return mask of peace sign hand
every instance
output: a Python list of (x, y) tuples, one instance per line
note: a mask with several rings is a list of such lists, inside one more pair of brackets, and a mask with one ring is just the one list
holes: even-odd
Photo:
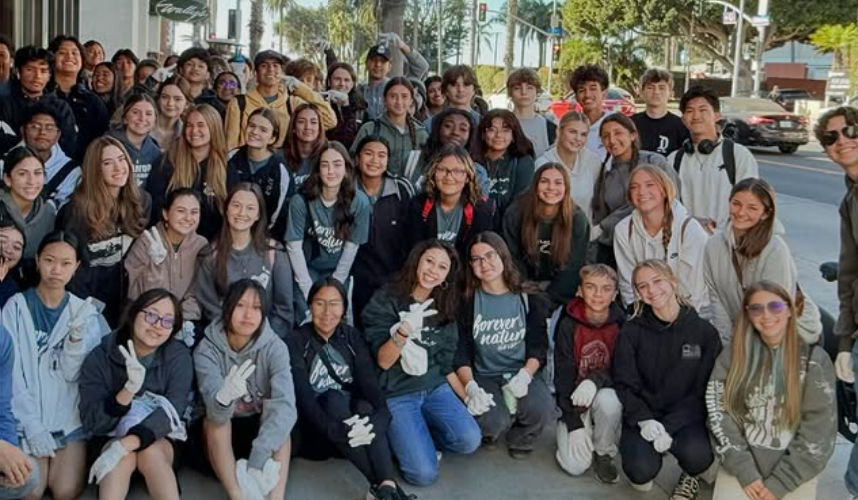
[(162, 263), (167, 258), (167, 250), (159, 231), (154, 227), (143, 232), (143, 236), (146, 240), (148, 244), (148, 253), (153, 262), (157, 265)]
[(422, 340), (422, 332), (424, 319), (435, 315), (439, 312), (434, 309), (428, 309), (435, 299), (431, 299), (419, 304), (412, 304), (407, 312), (400, 312), (401, 325), (407, 335), (406, 336), (415, 340)]
[(141, 390), (146, 374), (146, 369), (139, 361), (136, 354), (132, 340), (129, 340), (127, 344), (128, 348), (126, 349), (122, 346), (117, 347), (125, 360), (127, 375), (128, 379), (124, 387), (125, 390), (134, 395)]
[(217, 393), (215, 397), (218, 402), (224, 406), (227, 406), (236, 400), (248, 394), (247, 381), (254, 372), (257, 367), (250, 358), (239, 366), (233, 365), (225, 378), (223, 385)]

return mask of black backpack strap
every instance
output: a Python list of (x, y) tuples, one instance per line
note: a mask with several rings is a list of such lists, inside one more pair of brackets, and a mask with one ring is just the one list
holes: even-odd
[(318, 243), (315, 239), (316, 238), (311, 210), (310, 203), (306, 196), (302, 195), (305, 205), (306, 216), (305, 217), (305, 239), (309, 236), (313, 239), (309, 241), (310, 249), (310, 257), (308, 260), (312, 261), (319, 256)]
[(59, 187), (63, 182), (79, 165), (74, 160), (70, 160), (60, 168), (60, 169), (44, 186), (42, 191), (46, 199), (52, 198), (56, 193)]
[(674, 159), (674, 162), (673, 167), (677, 174), (679, 173), (681, 165), (685, 152), (683, 148), (679, 148), (676, 152), (677, 153)]
[(320, 342), (315, 338), (311, 337), (310, 341), (332, 379), (341, 386), (342, 389), (349, 392), (353, 392), (353, 384), (344, 382), (336, 372), (328, 356)]
[(374, 119), (373, 122), (373, 131), (372, 136), (375, 137), (380, 137), (380, 120), (378, 119)]
[(557, 125), (550, 120), (546, 119), (546, 124), (548, 141), (549, 145), (553, 145), (556, 139), (556, 135)]
[(726, 172), (731, 185), (731, 186), (735, 185), (736, 181), (735, 147), (735, 143), (729, 139), (724, 139), (722, 152), (724, 164), (723, 167)]
[(240, 122), (243, 118), (247, 103), (245, 94), (240, 94), (234, 97), (236, 98), (239, 110), (239, 116)]

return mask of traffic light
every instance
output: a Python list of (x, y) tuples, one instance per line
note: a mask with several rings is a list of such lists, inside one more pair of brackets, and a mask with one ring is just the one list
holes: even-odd
[(560, 57), (561, 47), (561, 45), (559, 41), (555, 41), (553, 44), (552, 50), (553, 54), (553, 57), (555, 61), (559, 61)]
[(479, 14), (478, 18), (479, 22), (486, 22), (487, 12), (487, 3), (480, 3), (479, 6)]

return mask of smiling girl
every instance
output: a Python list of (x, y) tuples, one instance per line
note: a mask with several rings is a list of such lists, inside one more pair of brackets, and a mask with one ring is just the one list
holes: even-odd
[(183, 126), (181, 118), (187, 107), (193, 100), (190, 96), (190, 84), (182, 77), (177, 75), (169, 78), (160, 84), (156, 93), (157, 111), (157, 126), (152, 130), (152, 134), (162, 151), (169, 151), (176, 140), (180, 138)]
[(139, 186), (143, 186), (153, 168), (160, 164), (163, 154), (157, 142), (151, 134), (154, 129), (158, 117), (155, 103), (147, 94), (134, 94), (127, 99), (124, 105), (122, 116), (122, 127), (109, 130), (109, 134), (123, 143), (129, 155), (135, 177)]
[(298, 192), (311, 173), (313, 165), (317, 162), (322, 151), (327, 145), (327, 140), (323, 130), (323, 120), (322, 113), (318, 107), (309, 103), (305, 103), (296, 107), (288, 128), (283, 146), (283, 157), (292, 176), (293, 186), (292, 193)]
[(33, 151), (24, 146), (18, 146), (4, 156), (3, 182), (4, 186), (0, 193), (0, 217), (13, 220), (17, 226), (23, 229), (27, 244), (24, 249), (23, 258), (28, 268), (35, 255), (39, 243), (53, 228), (57, 212), (53, 202), (45, 202), (41, 196), (45, 181), (45, 170), (42, 162)]

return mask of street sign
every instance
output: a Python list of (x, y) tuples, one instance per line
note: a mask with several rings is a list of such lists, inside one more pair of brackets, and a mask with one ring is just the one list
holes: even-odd
[(752, 25), (755, 27), (765, 27), (770, 25), (770, 17), (767, 15), (759, 15), (752, 18)]
[(560, 27), (554, 27), (551, 32), (552, 32), (553, 35), (558, 36), (562, 36), (562, 28)]
[(205, 21), (210, 15), (209, 10), (206, 4), (193, 0), (150, 0), (150, 9), (155, 14), (171, 21), (193, 23)]
[(725, 7), (723, 12), (722, 19), (722, 24), (727, 25), (733, 25), (737, 24), (737, 13), (733, 10)]

